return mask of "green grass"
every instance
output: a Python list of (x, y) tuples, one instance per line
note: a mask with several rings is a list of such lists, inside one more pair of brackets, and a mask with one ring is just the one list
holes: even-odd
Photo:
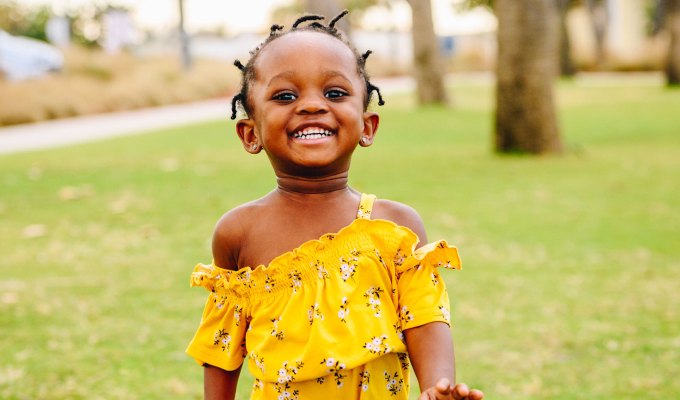
[[(410, 96), (391, 96), (381, 112), (381, 126), (375, 147), (357, 150), (351, 180), (357, 189), (411, 204), (421, 212), (431, 239), (443, 237), (460, 247), (465, 269), (446, 274), (452, 299), (459, 379), (484, 390), (488, 399), (610, 399), (677, 398), (680, 394), (680, 216), (680, 92), (666, 90), (654, 80), (619, 81), (559, 83), (560, 122), (567, 153), (559, 157), (500, 157), (491, 153), (493, 88), (486, 84), (458, 82), (453, 89), (456, 108), (413, 109)], [(195, 262), (210, 260), (210, 235), (215, 221), (225, 210), (270, 191), (274, 183), (266, 157), (247, 155), (237, 142), (231, 122), (219, 121), (144, 135), (46, 151), (0, 157), (0, 399), (110, 399), (201, 398), (202, 370), (182, 352), (199, 321), (205, 295), (201, 290), (188, 288), (188, 276)]]

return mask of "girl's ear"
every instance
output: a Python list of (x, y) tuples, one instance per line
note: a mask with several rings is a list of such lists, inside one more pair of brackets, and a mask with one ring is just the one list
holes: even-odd
[(368, 147), (373, 143), (379, 124), (379, 114), (372, 112), (364, 112), (363, 118), (364, 122), (363, 124), (363, 128), (359, 144), (363, 147)]
[(251, 119), (242, 119), (236, 122), (236, 130), (239, 137), (246, 151), (252, 154), (258, 154), (262, 149), (262, 147), (257, 136), (255, 132), (255, 122)]

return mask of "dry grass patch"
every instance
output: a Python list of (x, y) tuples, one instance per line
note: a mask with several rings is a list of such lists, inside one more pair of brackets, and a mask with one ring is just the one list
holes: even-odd
[(239, 78), (238, 71), (226, 62), (207, 60), (196, 60), (192, 69), (186, 73), (182, 70), (178, 57), (168, 57), (140, 58), (128, 53), (111, 55), (98, 51), (89, 51), (79, 48), (73, 48), (65, 51), (65, 67), (61, 72), (39, 79), (22, 82), (0, 81), (0, 125), (9, 125), (98, 113), (133, 109), (192, 101), (228, 95), (236, 89)]

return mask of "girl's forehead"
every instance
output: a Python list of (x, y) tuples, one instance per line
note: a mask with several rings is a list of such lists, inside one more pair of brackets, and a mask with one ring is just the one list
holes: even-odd
[(357, 60), (353, 50), (346, 44), (340, 40), (326, 33), (310, 31), (298, 31), (289, 33), (274, 40), (262, 49), (255, 63), (255, 67), (263, 73), (262, 68), (266, 68), (270, 66), (281, 66), (286, 60), (295, 59), (299, 59), (311, 63), (322, 61), (333, 61), (339, 68), (342, 64), (357, 69)]

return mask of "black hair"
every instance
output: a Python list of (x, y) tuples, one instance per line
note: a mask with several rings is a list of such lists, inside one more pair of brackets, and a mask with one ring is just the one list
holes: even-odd
[[(284, 27), (280, 25), (275, 24), (271, 26), (269, 36), (253, 50), (250, 53), (251, 57), (245, 66), (238, 59), (234, 61), (234, 65), (242, 72), (241, 85), (239, 93), (234, 96), (231, 103), (231, 119), (235, 119), (237, 114), (237, 107), (239, 104), (246, 114), (250, 116), (252, 111), (248, 97), (250, 86), (255, 77), (255, 70), (254, 65), (257, 58), (263, 49), (274, 40), (292, 32), (299, 31), (308, 31), (324, 33), (332, 36), (348, 46), (355, 56), (357, 61), (357, 69), (360, 76), (364, 81), (366, 88), (366, 92), (364, 98), (364, 109), (366, 109), (370, 103), (374, 90), (378, 96), (378, 105), (385, 105), (379, 88), (371, 83), (365, 68), (366, 61), (368, 57), (372, 52), (369, 50), (362, 54), (359, 53), (346, 37), (342, 31), (335, 27), (335, 24), (343, 17), (349, 13), (349, 10), (344, 10), (330, 21), (328, 25), (324, 25), (317, 21), (325, 20), (325, 17), (318, 15), (305, 15), (297, 19), (289, 30), (284, 32)], [(305, 26), (299, 27), (302, 23), (313, 21)]]

